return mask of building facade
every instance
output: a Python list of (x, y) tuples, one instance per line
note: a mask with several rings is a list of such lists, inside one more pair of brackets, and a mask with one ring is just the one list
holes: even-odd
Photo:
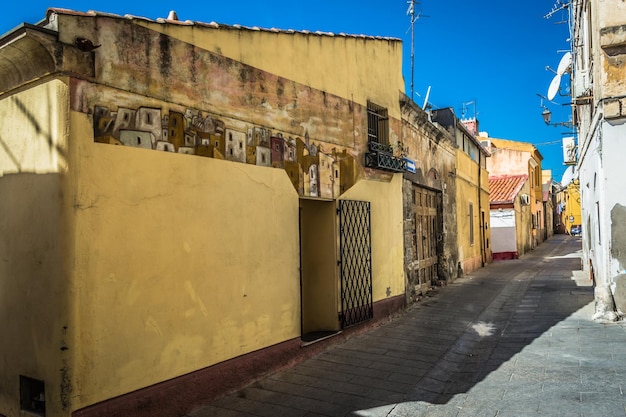
[(552, 170), (542, 170), (542, 187), (543, 195), (542, 197), (545, 229), (544, 236), (546, 240), (555, 234), (555, 224), (556, 202), (556, 184), (552, 177)]
[(454, 139), (446, 130), (430, 122), (430, 115), (405, 96), (401, 99), (403, 129), (402, 134), (403, 145), (410, 164), (416, 164), (415, 169), (406, 171), (403, 175), (405, 252), (405, 274), (407, 278), (407, 302), (413, 302), (433, 286), (458, 277), (458, 269), (459, 255), (457, 246), (458, 236), (456, 226), (456, 179), (452, 174), (455, 169), (457, 148)]
[[(492, 261), (490, 242), (489, 215), (489, 177), (487, 169), (487, 161), (489, 154), (476, 138), (475, 131), (468, 128), (467, 121), (458, 119), (451, 108), (447, 108), (432, 111), (432, 120), (446, 130), (454, 139), (456, 146), (456, 163), (453, 175), (456, 181), (456, 197), (454, 206), (456, 211), (456, 227), (457, 233), (456, 240), (458, 251), (458, 274), (473, 271)], [(477, 129), (477, 122), (472, 126)]]
[(566, 185), (561, 187), (557, 194), (558, 208), (558, 219), (559, 229), (561, 233), (572, 234), (572, 228), (576, 227), (580, 227), (582, 223), (581, 196), (579, 180), (575, 179)]
[[(0, 355), (8, 366), (0, 379), (0, 414), (13, 417), (27, 413), (49, 416), (181, 415), (239, 377), (259, 375), (316, 349), (310, 342), (343, 331), (344, 335), (400, 309), (436, 283), (457, 277), (459, 261), (455, 230), (458, 201), (455, 136), (429, 122), (428, 116), (403, 94), (401, 43), (398, 39), (259, 29), (52, 9), (40, 26), (24, 24), (0, 38), (0, 191), (9, 198), (0, 203), (0, 227), (5, 260), (0, 267), (0, 292), (5, 299), (0, 325), (11, 344), (0, 346)], [(374, 55), (387, 65), (368, 65)]]
[(528, 220), (531, 232), (531, 238), (524, 248), (524, 253), (533, 249), (545, 239), (545, 232), (546, 228), (544, 211), (542, 171), (541, 164), (543, 157), (537, 148), (531, 143), (486, 137), (480, 138), (491, 154), (487, 167), (490, 176), (511, 175), (527, 175), (529, 184), (528, 197), (530, 209), (530, 216)]
[(517, 259), (528, 251), (532, 241), (531, 212), (529, 193), (530, 187), (528, 176), (525, 174), (521, 175), (489, 176), (490, 200), (490, 216), (493, 259), (498, 260)]
[(626, 259), (622, 254), (626, 253), (626, 243), (624, 231), (626, 199), (621, 175), (626, 145), (622, 139), (626, 133), (626, 66), (624, 62), (626, 35), (626, 8), (623, 2), (615, 0), (599, 2), (586, 0), (574, 1), (571, 8), (573, 29), (573, 57), (571, 70), (574, 123), (578, 130), (578, 166), (582, 204), (583, 265), (590, 271), (596, 285), (596, 317), (614, 319), (620, 314), (626, 312)]

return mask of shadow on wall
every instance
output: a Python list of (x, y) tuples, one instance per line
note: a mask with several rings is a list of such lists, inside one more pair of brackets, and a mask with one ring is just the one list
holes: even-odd
[[(61, 399), (57, 403), (45, 408), (52, 412), (61, 408), (69, 409), (71, 393), (68, 353), (71, 347), (68, 333), (72, 331), (69, 321), (69, 281), (67, 277), (69, 258), (67, 250), (70, 246), (68, 230), (63, 215), (62, 175), (58, 174), (31, 174), (22, 173), (0, 176), (0, 244), (0, 304), (2, 311), (0, 322), (3, 338), (12, 342), (0, 344), (0, 357), (5, 358), (5, 367), (0, 379), (0, 408), (11, 415), (18, 415), (16, 408), (20, 403), (23, 410), (36, 412), (33, 405), (36, 401), (42, 407), (41, 400), (47, 398)], [(38, 381), (31, 384), (27, 381)]]
[[(58, 144), (50, 131), (44, 127), (54, 125), (54, 104), (49, 100), (46, 107), (48, 110), (47, 119), (45, 114), (38, 119), (19, 97), (11, 96), (10, 101), (20, 112), (9, 112), (10, 117), (17, 117), (29, 126), (28, 128), (18, 132), (11, 143), (5, 138), (0, 135), (0, 150), (9, 159), (4, 161), (0, 160), (0, 175), (8, 173), (24, 172), (28, 170), (37, 171), (57, 172), (59, 168), (67, 159), (67, 151)], [(13, 142), (18, 143), (24, 141), (15, 148), (25, 155), (17, 155), (11, 147)], [(33, 159), (35, 155), (28, 155), (28, 151), (39, 154), (37, 164)], [(42, 139), (47, 146), (47, 155), (40, 143)], [(33, 133), (32, 137), (26, 135)], [(7, 166), (3, 165), (8, 162)]]

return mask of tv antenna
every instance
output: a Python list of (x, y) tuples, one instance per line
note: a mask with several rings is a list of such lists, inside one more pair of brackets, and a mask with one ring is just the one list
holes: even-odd
[(545, 19), (549, 19), (550, 18), (556, 13), (559, 11), (563, 10), (568, 9), (570, 5), (570, 1), (560, 0), (556, 0), (556, 2), (552, 7), (551, 11), (547, 13), (544, 17)]
[(469, 106), (473, 106), (473, 119), (476, 119), (477, 117), (476, 103), (476, 99), (475, 99), (468, 102), (463, 102), (462, 105), (462, 109), (461, 114), (462, 112), (462, 118), (465, 119), (465, 115), (467, 114)]
[(411, 91), (411, 98), (413, 101), (414, 93), (414, 66), (415, 44), (415, 35), (414, 26), (416, 22), (421, 17), (429, 17), (422, 14), (421, 10), (416, 13), (416, 8), (415, 6), (420, 4), (420, 2), (415, 0), (410, 0), (407, 2), (409, 6), (406, 13), (410, 17), (411, 21), (410, 31), (411, 29), (411, 83), (410, 87)]

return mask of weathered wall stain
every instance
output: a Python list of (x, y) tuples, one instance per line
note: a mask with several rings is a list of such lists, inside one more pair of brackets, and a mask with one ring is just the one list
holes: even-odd
[(626, 269), (626, 207), (620, 204), (616, 204), (611, 211), (611, 256), (620, 263), (620, 270)]
[[(611, 211), (611, 237), (610, 246), (611, 256), (619, 263), (618, 268), (617, 275), (612, 277), (615, 286), (612, 300), (619, 311), (626, 312), (626, 273), (623, 272), (626, 268), (626, 207), (618, 203), (614, 205)], [(597, 308), (597, 311), (613, 311), (614, 309), (609, 302), (605, 310)], [(599, 294), (596, 292), (596, 300), (599, 300)]]
[(169, 39), (168, 35), (160, 34), (159, 37), (159, 48), (160, 64), (159, 69), (162, 75), (165, 76), (169, 75), (171, 64), (171, 58)]
[[(71, 79), (71, 110), (93, 115), (95, 140), (99, 142), (223, 159), (248, 164), (284, 169), (300, 195), (323, 198), (336, 198), (361, 178), (389, 181), (390, 173), (362, 168), (361, 161), (367, 151), (367, 114), (365, 106), (348, 98), (314, 88), (226, 57), (140, 26), (129, 26), (121, 22), (106, 20), (99, 27), (99, 35), (112, 32), (119, 35), (119, 43), (107, 43), (95, 57), (95, 82)], [(390, 118), (389, 143), (393, 144), (400, 139), (401, 124), (397, 118)], [(262, 143), (255, 143), (256, 137), (248, 132), (265, 131)], [(115, 85), (115, 90), (104, 86)], [(380, 103), (389, 106), (393, 103)]]
[[(118, 22), (108, 22), (107, 30), (119, 30), (120, 42), (99, 51), (95, 65), (99, 84), (72, 80), (72, 110), (94, 115), (94, 140), (98, 142), (215, 158), (260, 166), (284, 169), (300, 195), (323, 198), (336, 198), (354, 184), (359, 177), (386, 178), (387, 174), (370, 171), (364, 173), (357, 162), (366, 150), (366, 114), (362, 107), (350, 100), (281, 77), (139, 26), (129, 27)], [(104, 84), (117, 85), (115, 90), (103, 88)]]
[(70, 369), (66, 360), (63, 361), (63, 366), (60, 370), (61, 375), (60, 378), (61, 381), (60, 386), (60, 402), (63, 410), (69, 410), (71, 407), (72, 390), (71, 375)]
[[(436, 191), (437, 204), (438, 208), (436, 241), (438, 258), (437, 265), (437, 279), (447, 280), (457, 277), (459, 256), (457, 243), (456, 216), (456, 183), (454, 177), (456, 158), (456, 145), (452, 142), (452, 138), (430, 122), (427, 114), (406, 96), (401, 96), (402, 124), (401, 128), (402, 146), (407, 155), (415, 161), (415, 173), (404, 172), (405, 183), (403, 188), (405, 204), (405, 249), (413, 244), (412, 234), (416, 231), (415, 210), (410, 203), (413, 199), (411, 194), (416, 187)], [(411, 271), (415, 256), (408, 251), (405, 255), (405, 264), (408, 302), (411, 296), (419, 277)]]

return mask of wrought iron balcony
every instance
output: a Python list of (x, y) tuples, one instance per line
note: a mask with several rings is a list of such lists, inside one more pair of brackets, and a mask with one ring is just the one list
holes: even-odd
[(371, 141), (368, 144), (368, 151), (365, 155), (365, 166), (372, 168), (396, 172), (404, 172), (406, 169), (406, 160), (402, 157), (393, 156), (393, 147), (390, 145), (383, 144)]

